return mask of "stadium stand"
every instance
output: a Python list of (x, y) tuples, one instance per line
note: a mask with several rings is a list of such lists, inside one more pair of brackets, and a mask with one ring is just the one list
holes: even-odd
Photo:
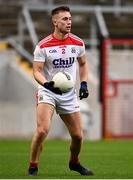
[(133, 29), (133, 25), (132, 21), (133, 17), (133, 14), (122, 14), (117, 16), (116, 14), (104, 14), (105, 21), (107, 25), (110, 35), (110, 37), (115, 37), (113, 36), (118, 37), (127, 36), (131, 36), (133, 35), (132, 31)]
[(16, 35), (17, 33), (17, 27), (19, 12), (21, 11), (21, 7), (17, 5), (10, 5), (0, 4), (0, 10), (1, 8), (0, 13), (0, 38), (4, 38), (9, 36)]
[[(8, 1), (10, 0), (5, 1), (1, 0), (0, 3), (0, 38), (3, 38), (11, 36), (18, 36), (23, 33), (23, 37), (24, 37), (22, 44), (29, 52), (33, 52), (33, 47), (31, 46), (31, 42), (32, 43), (30, 38), (28, 29), (25, 23), (25, 21), (23, 15), (23, 9), (25, 6), (34, 7), (33, 10), (31, 8), (30, 11), (31, 17), (33, 21), (37, 35), (39, 40), (50, 33), (51, 31), (50, 21), (49, 10), (43, 10), (43, 8), (39, 10), (35, 10), (35, 7), (42, 7), (47, 5), (48, 8), (50, 4), (48, 0), (44, 2), (45, 1), (39, 0), (41, 1), (27, 0), (29, 1), (23, 0), (17, 0), (19, 1), (12, 0)], [(129, 7), (131, 8), (133, 4), (131, 0), (122, 1), (122, 0), (117, 3), (116, 2), (118, 1), (96, 0), (91, 1), (89, 0), (85, 0), (83, 1), (80, 0), (76, 1), (76, 6), (88, 7), (92, 8), (92, 10), (88, 9), (88, 13), (87, 11), (73, 11), (73, 33), (78, 34), (81, 38), (85, 39), (89, 39), (92, 37), (96, 38), (96, 34), (93, 34), (92, 25), (92, 21), (94, 21), (95, 17), (94, 13), (93, 8), (94, 7), (100, 6), (102, 11), (102, 8), (111, 7), (115, 9), (117, 7)], [(107, 11), (102, 13), (109, 32), (110, 36), (125, 35), (132, 36), (132, 31), (133, 25), (132, 18), (132, 14), (119, 13), (107, 12)], [(52, 1), (54, 6), (61, 4), (65, 4), (70, 5), (75, 7), (74, 1), (67, 0), (61, 1), (63, 0), (56, 1), (58, 0), (54, 0)], [(20, 22), (22, 26), (20, 31)], [(49, 26), (46, 25), (49, 24)]]

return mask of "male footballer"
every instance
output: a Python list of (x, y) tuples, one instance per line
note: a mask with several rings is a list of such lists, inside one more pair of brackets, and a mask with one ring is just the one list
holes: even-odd
[(74, 81), (76, 81), (76, 62), (78, 62), (79, 68), (80, 85), (79, 96), (80, 100), (89, 96), (87, 84), (88, 72), (88, 67), (87, 60), (85, 54), (85, 48), (83, 40), (71, 33), (71, 29), (72, 21), (71, 13), (69, 7), (65, 6), (61, 6), (52, 10), (51, 14), (52, 18), (52, 22), (54, 26), (54, 32), (39, 42), (35, 49), (34, 54), (33, 69), (33, 73), (35, 80), (39, 83), (37, 101), (37, 128), (32, 140), (30, 160), (28, 172), (29, 175), (33, 176), (37, 175), (38, 171), (38, 167), (40, 154), (42, 150), (43, 143), (49, 131), (51, 124), (51, 120), (55, 109), (67, 127), (71, 137), (70, 154), (70, 158), (68, 164), (71, 171), (76, 171), (82, 175), (87, 175), (85, 176), (93, 175), (93, 172), (81, 165), (79, 156), (82, 144), (83, 137), (82, 122), (80, 110), (78, 102), (78, 98), (74, 87), (68, 93), (63, 93), (59, 88), (55, 88), (52, 79), (54, 75), (58, 72), (66, 72), (70, 73), (73, 77)]

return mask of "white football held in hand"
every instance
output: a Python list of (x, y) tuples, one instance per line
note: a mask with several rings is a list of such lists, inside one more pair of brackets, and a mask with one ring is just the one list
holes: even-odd
[(55, 74), (52, 80), (53, 82), (54, 80), (54, 87), (58, 87), (63, 93), (69, 92), (74, 86), (74, 83), (73, 78), (71, 74), (67, 72), (57, 72), (59, 73)]

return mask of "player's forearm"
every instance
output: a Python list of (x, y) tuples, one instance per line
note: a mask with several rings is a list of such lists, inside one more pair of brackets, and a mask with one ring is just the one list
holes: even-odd
[(79, 70), (80, 81), (82, 82), (83, 81), (87, 81), (88, 79), (88, 67), (87, 63), (83, 63), (85, 64), (80, 65)]
[(37, 82), (41, 85), (44, 85), (45, 81), (46, 83), (47, 81), (43, 75), (42, 73), (37, 71), (38, 72), (33, 72), (34, 77)]

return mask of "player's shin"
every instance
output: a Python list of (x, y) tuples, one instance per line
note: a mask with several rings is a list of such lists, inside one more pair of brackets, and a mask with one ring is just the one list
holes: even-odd
[(82, 143), (82, 139), (72, 139), (71, 145), (70, 148), (71, 155), (70, 156), (70, 162), (75, 163), (79, 163), (79, 155), (81, 148)]

